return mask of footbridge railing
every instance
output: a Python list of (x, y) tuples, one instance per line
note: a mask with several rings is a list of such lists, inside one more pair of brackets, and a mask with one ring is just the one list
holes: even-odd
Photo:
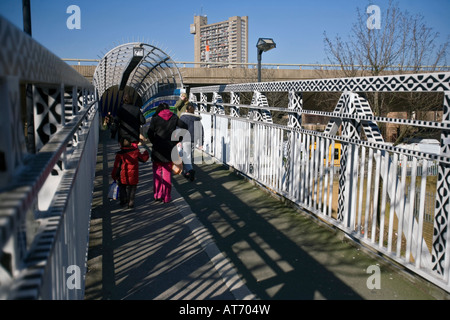
[[(345, 232), (348, 237), (373, 249), (449, 292), (450, 287), (450, 72), (401, 75), (278, 82), (237, 84), (191, 88), (190, 99), (201, 113), (204, 132), (203, 150), (223, 163), (227, 164), (321, 219)], [(442, 113), (442, 121), (430, 121), (374, 116), (366, 94), (386, 92), (413, 95), (426, 93), (439, 95)], [(386, 142), (379, 124), (411, 129), (430, 129), (439, 131), (440, 143), (435, 150), (419, 150)], [(302, 96), (313, 93), (335, 93), (336, 105), (333, 112), (318, 111), (305, 108)], [(324, 130), (310, 130), (302, 121), (305, 116), (323, 117), (328, 121)], [(282, 94), (287, 96), (285, 108), (275, 108), (269, 104), (270, 98)], [(286, 119), (285, 123), (273, 120), (275, 111), (278, 119)]]
[(85, 78), (60, 59), (0, 16), (0, 233), (0, 299), (84, 299), (84, 276), (86, 269), (91, 204), (97, 152), (99, 123), (94, 88)]

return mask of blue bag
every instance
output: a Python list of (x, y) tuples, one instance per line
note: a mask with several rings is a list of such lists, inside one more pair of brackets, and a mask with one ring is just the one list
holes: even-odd
[(119, 186), (116, 181), (115, 179), (111, 184), (109, 188), (108, 197), (111, 200), (117, 200), (119, 196)]

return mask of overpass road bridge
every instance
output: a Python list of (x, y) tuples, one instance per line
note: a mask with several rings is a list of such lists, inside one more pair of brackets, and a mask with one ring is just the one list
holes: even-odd
[[(183, 84), (188, 87), (216, 84), (228, 84), (233, 82), (242, 83), (254, 82), (257, 77), (257, 70), (255, 64), (245, 64), (229, 65), (219, 68), (215, 67), (215, 64), (211, 63), (211, 68), (197, 68), (195, 63), (174, 61), (173, 63), (177, 65), (183, 79)], [(310, 65), (312, 64), (296, 65), (262, 64), (262, 79), (266, 81), (277, 81), (300, 80), (342, 76), (341, 72), (337, 70), (335, 65)], [(81, 74), (91, 81), (92, 81), (95, 71), (100, 60), (92, 59), (63, 59)]]
[[(192, 183), (181, 176), (174, 176), (174, 200), (165, 207), (149, 200), (152, 186), (151, 164), (141, 165), (141, 178), (135, 210), (122, 211), (107, 195), (111, 166), (117, 145), (100, 126), (103, 114), (127, 91), (144, 112), (162, 101), (174, 101), (187, 84), (177, 65), (161, 49), (142, 43), (125, 44), (111, 50), (97, 65), (91, 81), (5, 20), (0, 17), (0, 131), (0, 299), (377, 299), (408, 299), (447, 298), (450, 293), (450, 72), (441, 72), (349, 78), (300, 79), (263, 82), (217, 83), (189, 88), (189, 97), (201, 119), (204, 130), (203, 143), (197, 146), (194, 165), (198, 170), (198, 179)], [(391, 118), (374, 115), (367, 94), (387, 92), (397, 96), (401, 93), (436, 95), (442, 110), (441, 120)], [(392, 124), (402, 128), (438, 131), (440, 139), (437, 152), (387, 144), (379, 124)], [(304, 105), (303, 94), (319, 92), (335, 93), (335, 108), (331, 113), (309, 109)], [(307, 130), (302, 122), (302, 114), (323, 117), (328, 122), (323, 131)], [(286, 95), (286, 107), (273, 107), (271, 98), (273, 93)], [(275, 121), (274, 112), (283, 114), (282, 121)]]

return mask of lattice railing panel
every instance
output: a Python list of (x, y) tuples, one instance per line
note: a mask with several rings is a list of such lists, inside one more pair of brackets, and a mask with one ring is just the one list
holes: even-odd
[[(281, 195), (347, 233), (351, 237), (361, 242), (410, 269), (426, 279), (450, 292), (450, 240), (449, 236), (450, 188), (450, 143), (449, 132), (450, 72), (438, 73), (395, 75), (368, 77), (287, 81), (264, 83), (247, 83), (191, 88), (191, 101), (199, 97), (203, 107), (198, 110), (206, 120), (203, 126), (211, 126), (215, 134), (208, 136), (215, 148), (207, 153), (243, 172), (269, 189)], [(432, 121), (375, 116), (364, 92), (406, 92), (415, 93), (426, 92), (443, 95), (443, 121)], [(415, 149), (407, 145), (395, 146), (385, 142), (379, 123), (415, 128), (441, 130), (440, 144), (435, 151)], [(308, 109), (303, 105), (303, 94), (309, 92), (341, 92), (332, 113)], [(312, 115), (329, 119), (324, 131), (306, 130), (301, 115)], [(207, 113), (208, 105), (214, 105), (218, 101), (208, 101), (207, 96), (222, 97), (224, 93), (230, 93), (230, 101), (219, 101), (231, 113), (223, 115)], [(267, 98), (271, 92), (283, 92), (289, 97), (287, 108), (272, 107)], [(274, 123), (271, 115), (273, 111), (286, 114), (287, 124)], [(252, 102), (246, 106), (238, 99), (244, 92), (253, 94)], [(241, 116), (242, 109), (247, 109), (245, 116)], [(225, 149), (228, 156), (222, 156)]]

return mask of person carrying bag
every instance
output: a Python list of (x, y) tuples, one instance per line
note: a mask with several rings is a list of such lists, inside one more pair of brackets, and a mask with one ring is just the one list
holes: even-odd
[(129, 209), (134, 207), (135, 196), (139, 179), (139, 162), (146, 162), (149, 158), (149, 154), (147, 150), (141, 153), (138, 147), (125, 138), (121, 138), (120, 145), (121, 143), (121, 149), (116, 154), (113, 169), (111, 175), (114, 180), (116, 180), (119, 186), (119, 191), (120, 205), (123, 206), (127, 204)]
[(158, 107), (160, 111), (156, 114), (155, 114), (150, 123), (147, 135), (153, 146), (151, 154), (153, 166), (153, 174), (154, 200), (166, 203), (171, 202), (171, 193), (172, 183), (171, 179), (173, 164), (172, 151), (176, 152), (176, 145), (179, 141), (172, 141), (172, 133), (178, 128), (187, 129), (187, 125), (179, 119), (177, 115), (171, 112), (167, 103), (161, 103)]

